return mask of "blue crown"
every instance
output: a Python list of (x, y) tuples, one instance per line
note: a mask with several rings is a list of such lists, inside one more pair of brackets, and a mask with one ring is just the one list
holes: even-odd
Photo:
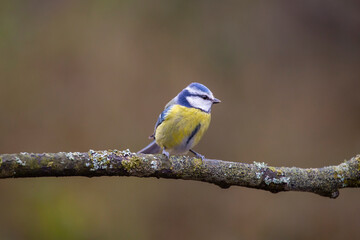
[(207, 87), (202, 84), (194, 82), (195, 83), (192, 83), (188, 86), (191, 88), (199, 90), (206, 93), (210, 93), (210, 91)]

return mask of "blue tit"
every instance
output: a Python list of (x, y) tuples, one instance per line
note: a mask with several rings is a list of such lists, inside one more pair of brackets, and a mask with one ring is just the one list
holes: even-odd
[(166, 105), (163, 112), (160, 114), (155, 126), (154, 133), (149, 137), (155, 140), (137, 153), (156, 154), (161, 152), (168, 157), (171, 154), (185, 154), (189, 151), (196, 155), (198, 157), (203, 159), (204, 156), (192, 150), (192, 149), (200, 140), (209, 127), (211, 116), (211, 109), (213, 104), (220, 103), (220, 100), (214, 97), (211, 91), (205, 86), (199, 83), (191, 83)]

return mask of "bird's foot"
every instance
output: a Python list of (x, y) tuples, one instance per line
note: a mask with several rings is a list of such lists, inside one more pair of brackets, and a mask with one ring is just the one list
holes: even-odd
[(201, 159), (202, 160), (206, 159), (205, 158), (205, 156), (200, 154), (195, 151), (191, 149), (189, 151), (193, 153), (196, 157)]
[(168, 152), (164, 149), (163, 148), (162, 154), (163, 154), (169, 159), (170, 156), (169, 152)]

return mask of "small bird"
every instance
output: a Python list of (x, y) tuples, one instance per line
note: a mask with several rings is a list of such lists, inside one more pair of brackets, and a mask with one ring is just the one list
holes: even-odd
[(192, 149), (200, 140), (208, 128), (211, 120), (211, 108), (213, 104), (220, 103), (221, 101), (213, 96), (212, 92), (205, 86), (199, 83), (191, 83), (166, 105), (163, 112), (160, 114), (155, 126), (154, 133), (148, 138), (155, 139), (150, 144), (137, 153), (152, 154), (156, 154), (162, 152), (168, 159), (171, 154), (185, 154), (189, 151), (199, 158), (204, 159), (204, 156), (192, 150)]

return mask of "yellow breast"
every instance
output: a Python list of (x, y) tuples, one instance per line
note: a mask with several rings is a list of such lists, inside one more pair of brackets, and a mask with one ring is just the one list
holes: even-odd
[(193, 108), (189, 108), (179, 105), (174, 105), (169, 111), (166, 116), (164, 121), (157, 127), (155, 134), (156, 143), (161, 147), (166, 149), (173, 153), (185, 153), (191, 148), (195, 146), (200, 140), (208, 128), (210, 123), (211, 118), (211, 114), (202, 111), (198, 109)]

